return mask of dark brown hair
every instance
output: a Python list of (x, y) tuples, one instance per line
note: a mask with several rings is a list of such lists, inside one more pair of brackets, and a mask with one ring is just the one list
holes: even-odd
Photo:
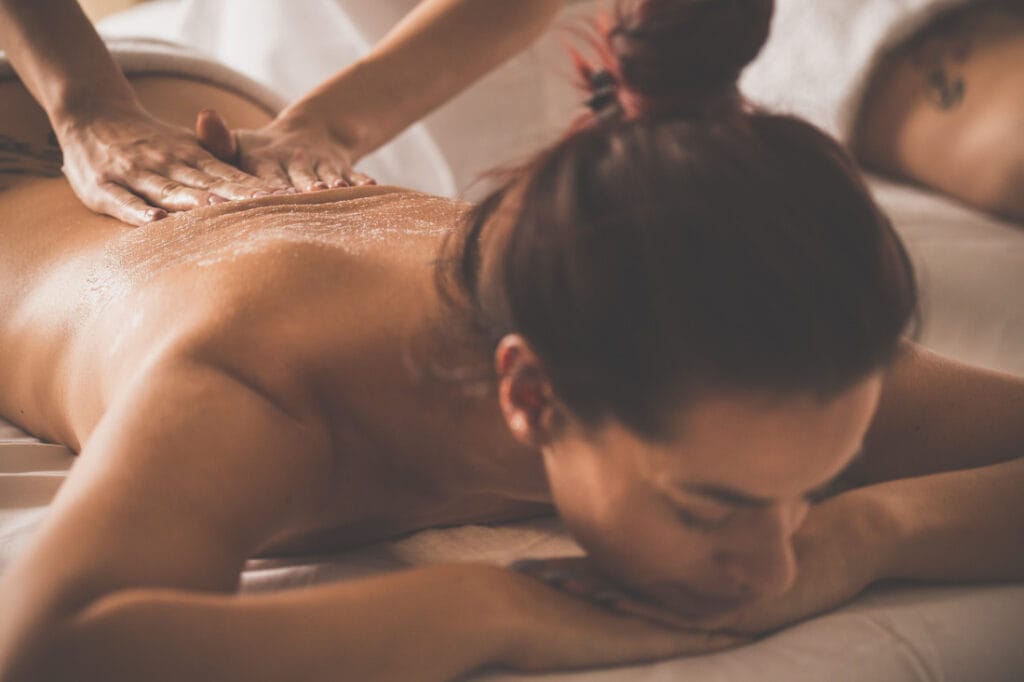
[(825, 134), (799, 119), (758, 111), (740, 98), (735, 79), (767, 39), (772, 0), (642, 0), (619, 6), (613, 24), (604, 33), (597, 65), (582, 64), (585, 77), (603, 69), (615, 80), (614, 116), (591, 114), (566, 137), (525, 164), (474, 209), (448, 246), (453, 256), (438, 273), (443, 294), (464, 315), (490, 354), (505, 333), (522, 333), (540, 357), (556, 394), (575, 415), (591, 425), (611, 415), (647, 437), (663, 435), (667, 411), (709, 388), (737, 388), (833, 396), (889, 362), (916, 307), (916, 292), (910, 262), (888, 219), (875, 204), (850, 156)]

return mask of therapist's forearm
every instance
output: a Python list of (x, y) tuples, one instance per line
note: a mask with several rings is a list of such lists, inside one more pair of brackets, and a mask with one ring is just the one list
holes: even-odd
[(947, 472), (877, 484), (853, 492), (866, 496), (882, 511), (883, 540), (878, 550), (883, 554), (880, 578), (967, 582), (1024, 580), (1024, 506), (1021, 502), (1024, 491), (1024, 458), (979, 468)]
[(282, 116), (308, 123), (310, 119), (322, 121), (338, 140), (348, 146), (356, 159), (369, 153), (450, 98), (506, 59), (523, 49), (547, 27), (563, 4), (563, 0), (424, 0), (364, 58), (322, 84), (287, 110)]
[(121, 107), (137, 107), (138, 103), (130, 86), (90, 22), (74, 0), (0, 0), (0, 45), (6, 52), (12, 66), (29, 91), (45, 110), (58, 136), (65, 125), (92, 115), (98, 111)]

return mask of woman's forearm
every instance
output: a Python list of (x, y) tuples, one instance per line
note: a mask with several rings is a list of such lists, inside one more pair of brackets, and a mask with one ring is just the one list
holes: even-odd
[(6, 51), (12, 65), (27, 88), (44, 109), (59, 136), (64, 126), (101, 108), (107, 110), (121, 106), (137, 107), (137, 101), (130, 86), (91, 24), (75, 0), (0, 0), (0, 46)]
[(881, 578), (947, 581), (995, 581), (1024, 579), (1024, 506), (1021, 502), (1024, 485), (1024, 458), (979, 468), (947, 472), (878, 484), (852, 492), (866, 496), (885, 520), (876, 527), (880, 530)]
[(456, 94), (497, 65), (525, 47), (548, 26), (564, 0), (424, 0), (364, 58), (322, 84), (283, 113), (305, 124), (311, 119), (323, 122), (339, 141), (347, 145), (357, 159), (367, 154)]
[(253, 596), (162, 590), (131, 590), (103, 597), (62, 628), (39, 650), (24, 679), (69, 680), (159, 680), (208, 679), (221, 682), (269, 680), (447, 680), (495, 661), (503, 634), (495, 595), (486, 566), (437, 566), (356, 581)]

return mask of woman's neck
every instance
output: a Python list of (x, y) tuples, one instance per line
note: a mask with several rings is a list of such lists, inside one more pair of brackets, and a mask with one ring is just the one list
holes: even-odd
[(423, 433), (431, 433), (434, 446), (428, 463), (429, 477), (438, 489), (457, 495), (490, 494), (514, 500), (550, 503), (550, 494), (539, 449), (519, 444), (511, 435), (499, 408), (489, 356), (471, 326), (458, 319), (459, 313), (438, 297), (432, 314), (426, 314), (423, 329), (408, 342), (406, 369), (414, 376), (419, 389), (417, 418), (423, 420)]

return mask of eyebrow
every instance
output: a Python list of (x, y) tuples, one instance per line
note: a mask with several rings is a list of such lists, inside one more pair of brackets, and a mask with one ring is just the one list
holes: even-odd
[[(774, 499), (756, 496), (721, 485), (709, 483), (690, 483), (679, 486), (680, 490), (714, 500), (725, 505), (743, 508), (762, 508), (770, 506), (775, 503)], [(850, 460), (841, 471), (824, 483), (807, 492), (805, 496), (814, 496), (833, 487), (849, 470), (851, 466), (861, 458), (864, 453), (863, 446)]]

